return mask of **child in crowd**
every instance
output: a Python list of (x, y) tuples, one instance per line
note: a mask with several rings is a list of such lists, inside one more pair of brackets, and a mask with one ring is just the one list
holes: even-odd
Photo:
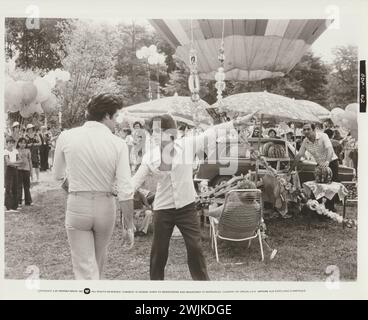
[[(40, 136), (35, 133), (35, 126), (31, 124), (28, 124), (26, 129), (27, 133), (25, 137), (26, 139), (26, 148), (30, 149), (32, 161), (32, 168), (34, 169), (36, 177), (36, 182), (40, 181), (39, 180), (40, 163), (39, 152), (39, 148), (41, 144), (39, 137)], [(33, 177), (33, 174), (30, 175)], [(31, 172), (33, 172), (32, 170), (31, 168)]]
[(18, 168), (18, 201), (19, 205), (22, 205), (22, 190), (24, 190), (25, 200), (25, 205), (27, 206), (32, 205), (32, 200), (30, 190), (30, 183), (32, 164), (31, 154), (30, 150), (26, 148), (26, 138), (19, 138), (17, 147), (19, 153), (19, 157), (22, 162)]
[(5, 205), (8, 212), (17, 212), (18, 206), (18, 172), (17, 168), (20, 163), (19, 157), (18, 150), (15, 149), (15, 141), (13, 137), (8, 137), (6, 141), (6, 148), (4, 151), (5, 173)]

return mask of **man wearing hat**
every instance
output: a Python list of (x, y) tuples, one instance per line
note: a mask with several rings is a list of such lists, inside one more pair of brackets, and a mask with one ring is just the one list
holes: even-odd
[(20, 130), (20, 126), (19, 122), (15, 121), (12, 125), (11, 132), (10, 136), (15, 140), (15, 144), (17, 144), (17, 142), (21, 136)]
[[(34, 170), (36, 174), (36, 182), (40, 181), (39, 180), (39, 169), (40, 165), (39, 152), (39, 148), (41, 144), (39, 137), (35, 134), (35, 126), (32, 124), (28, 124), (26, 128), (26, 133), (25, 137), (26, 141), (26, 148), (30, 149), (32, 162), (32, 167)], [(33, 172), (31, 172), (31, 177), (33, 181)]]

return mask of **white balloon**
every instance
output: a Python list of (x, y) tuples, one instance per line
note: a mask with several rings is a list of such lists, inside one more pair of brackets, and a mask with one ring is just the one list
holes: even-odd
[(345, 111), (344, 116), (344, 118), (350, 121), (355, 122), (357, 121), (357, 114), (353, 112), (347, 111)]
[(138, 59), (142, 59), (143, 57), (143, 53), (141, 49), (136, 51), (136, 56)]
[(20, 105), (23, 95), (22, 87), (22, 83), (18, 82), (15, 82), (12, 78), (8, 77), (7, 77), (5, 81), (4, 95), (4, 99), (10, 107), (10, 105)]
[(15, 61), (13, 59), (9, 60), (6, 64), (6, 71), (8, 74), (12, 74), (14, 71), (16, 67)]
[(37, 102), (39, 103), (36, 103), (35, 110), (37, 111), (34, 111), (40, 114), (44, 112), (42, 107), (41, 104), (42, 103)]
[(340, 114), (344, 112), (344, 110), (340, 108), (335, 108), (331, 110), (331, 115), (335, 115)]
[(151, 54), (155, 54), (157, 51), (157, 47), (155, 45), (151, 45), (149, 48), (149, 50)]
[(23, 118), (27, 118), (33, 115), (34, 112), (32, 107), (31, 106), (31, 105), (26, 104), (22, 104), (21, 108), (20, 109), (20, 114)]
[(71, 75), (69, 71), (64, 71), (64, 81), (69, 81), (71, 79)]
[(61, 72), (61, 78), (59, 78), (63, 81), (69, 81), (71, 76), (69, 72), (64, 70), (64, 71)]
[(148, 63), (152, 65), (156, 63), (156, 59), (155, 56), (149, 56), (148, 59)]
[(350, 131), (351, 135), (354, 139), (358, 140), (358, 130), (359, 129), (355, 128)]
[(45, 113), (48, 113), (53, 111), (57, 105), (57, 100), (56, 96), (52, 93), (51, 93), (48, 99), (45, 101), (41, 103), (42, 108)]
[(358, 113), (358, 103), (352, 103), (348, 105), (347, 106), (345, 109), (345, 111), (356, 113)]
[(37, 94), (36, 101), (41, 103), (42, 102), (48, 99), (51, 93), (51, 85), (43, 78), (38, 77), (38, 78), (35, 79), (33, 83), (37, 88)]
[(52, 70), (46, 74), (43, 78), (46, 82), (47, 81), (51, 86), (52, 89), (55, 86), (56, 82), (56, 76), (55, 71)]
[(37, 89), (35, 85), (31, 81), (27, 81), (22, 84), (22, 86), (23, 94), (22, 99), (25, 104), (29, 104), (36, 100), (37, 95)]
[(344, 110), (340, 108), (335, 108), (331, 110), (331, 119), (335, 125), (341, 125), (341, 120), (342, 120), (341, 116), (344, 114)]
[(8, 110), (11, 114), (12, 113), (20, 111), (21, 107), (21, 102), (18, 104), (9, 104), (8, 106)]
[(162, 54), (160, 54), (159, 57), (159, 64), (165, 64), (166, 56)]
[(141, 50), (143, 58), (147, 58), (148, 57), (150, 53), (149, 49), (145, 46), (141, 48)]
[(52, 89), (54, 87), (56, 83), (56, 79), (54, 77), (48, 76), (44, 76), (43, 79), (47, 82), (48, 82)]

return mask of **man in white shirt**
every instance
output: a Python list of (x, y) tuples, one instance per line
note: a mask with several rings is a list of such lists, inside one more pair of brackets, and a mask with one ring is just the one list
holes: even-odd
[[(332, 144), (329, 138), (325, 133), (321, 132), (317, 132), (314, 124), (305, 124), (303, 127), (303, 132), (305, 137), (302, 143), (299, 151), (294, 160), (294, 165), (296, 165), (305, 154), (307, 150), (314, 158), (317, 163), (317, 166), (324, 167), (330, 167), (332, 172), (332, 181), (339, 182), (338, 171), (338, 158), (334, 151)], [(335, 201), (334, 199), (326, 201), (326, 208), (330, 210), (335, 211), (334, 203)]]
[(116, 182), (119, 201), (129, 233), (131, 247), (134, 241), (133, 226), (133, 198), (134, 190), (130, 173), (128, 148), (125, 142), (113, 134), (119, 109), (122, 107), (121, 101), (115, 96), (108, 94), (99, 94), (92, 97), (87, 106), (87, 121), (83, 126), (62, 132), (57, 141), (53, 167), (55, 179), (62, 179), (66, 176), (69, 183), (69, 192), (68, 196), (65, 223), (72, 256), (73, 268), (76, 279), (100, 279), (106, 257), (107, 247), (112, 235), (116, 214), (116, 206), (113, 194), (113, 187)]
[(193, 280), (209, 280), (205, 259), (201, 247), (200, 227), (195, 207), (195, 199), (196, 193), (193, 182), (193, 163), (195, 155), (203, 151), (206, 139), (208, 144), (215, 143), (218, 135), (225, 136), (230, 129), (248, 124), (254, 113), (240, 119), (213, 126), (202, 134), (184, 137), (177, 139), (176, 121), (168, 114), (154, 117), (151, 122), (150, 127), (153, 132), (152, 139), (155, 144), (144, 156), (140, 167), (133, 178), (135, 189), (140, 187), (149, 173), (156, 175), (158, 179), (155, 197), (153, 204), (154, 214), (153, 222), (154, 226), (154, 233), (150, 259), (150, 280), (164, 280), (164, 271), (168, 256), (169, 242), (175, 226), (177, 226), (182, 234), (187, 249), (188, 265)]

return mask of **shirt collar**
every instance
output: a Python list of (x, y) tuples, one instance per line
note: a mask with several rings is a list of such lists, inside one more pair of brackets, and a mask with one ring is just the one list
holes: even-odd
[(83, 127), (90, 128), (100, 128), (106, 130), (110, 133), (112, 133), (110, 129), (107, 126), (100, 122), (96, 121), (88, 121), (84, 123)]
[(318, 140), (319, 140), (321, 136), (319, 132), (316, 132), (315, 141), (313, 142), (307, 138), (306, 139), (308, 143), (315, 143), (317, 139)]

